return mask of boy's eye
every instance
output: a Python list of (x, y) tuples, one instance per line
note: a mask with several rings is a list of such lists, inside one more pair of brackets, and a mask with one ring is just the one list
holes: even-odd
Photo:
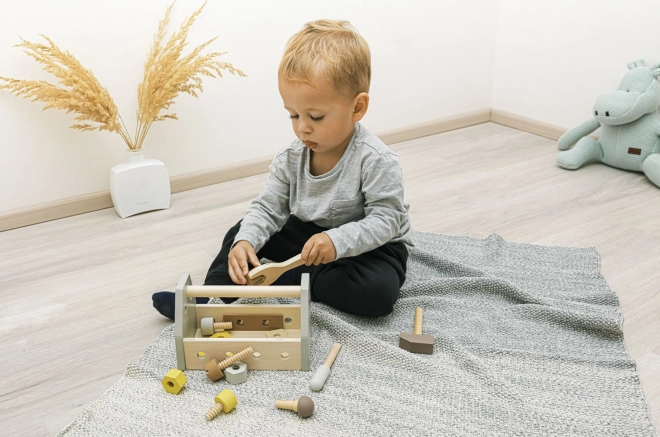
[[(319, 121), (323, 119), (325, 117), (323, 116), (316, 117), (309, 115), (310, 119), (314, 121)], [(299, 115), (289, 115), (289, 118), (292, 119), (298, 119), (299, 117)]]

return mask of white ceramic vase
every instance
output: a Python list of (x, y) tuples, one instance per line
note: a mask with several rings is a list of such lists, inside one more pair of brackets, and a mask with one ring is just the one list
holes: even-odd
[(110, 171), (110, 190), (114, 207), (118, 215), (123, 218), (148, 211), (170, 208), (170, 182), (167, 170), (163, 162), (155, 159), (145, 159), (141, 148), (140, 150), (129, 150), (130, 156), (130, 161), (112, 167)]

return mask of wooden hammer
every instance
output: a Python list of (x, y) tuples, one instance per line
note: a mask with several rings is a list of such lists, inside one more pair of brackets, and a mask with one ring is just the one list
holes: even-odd
[(433, 353), (434, 343), (434, 337), (429, 335), (422, 335), (422, 328), (423, 312), (422, 308), (417, 307), (415, 311), (414, 334), (404, 333), (400, 333), (400, 340), (399, 344), (400, 348), (404, 349), (412, 353), (431, 354)]

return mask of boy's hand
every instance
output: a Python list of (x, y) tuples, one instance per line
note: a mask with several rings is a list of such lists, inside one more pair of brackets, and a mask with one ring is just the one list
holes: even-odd
[(247, 284), (247, 277), (249, 270), (248, 262), (250, 262), (254, 268), (260, 265), (260, 263), (253, 247), (247, 240), (241, 240), (233, 247), (228, 256), (228, 269), (231, 279), (237, 284)]
[(319, 233), (312, 236), (305, 244), (301, 253), (301, 260), (308, 266), (312, 265), (326, 264), (335, 260), (336, 256), (336, 250), (332, 241), (326, 233)]

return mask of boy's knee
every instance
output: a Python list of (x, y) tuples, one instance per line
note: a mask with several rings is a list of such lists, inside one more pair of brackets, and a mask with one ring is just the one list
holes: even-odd
[(388, 315), (393, 312), (393, 307), (399, 295), (399, 284), (393, 281), (380, 280), (368, 285), (369, 289), (367, 292), (367, 296), (369, 296), (370, 304), (368, 307), (369, 314), (364, 314), (375, 317), (380, 317)]
[(361, 275), (352, 275), (343, 268), (331, 270), (327, 269), (314, 275), (311, 288), (313, 300), (322, 302), (348, 313), (362, 316), (377, 317), (385, 316), (391, 313), (399, 294), (398, 281), (390, 280), (384, 275), (368, 279)]

